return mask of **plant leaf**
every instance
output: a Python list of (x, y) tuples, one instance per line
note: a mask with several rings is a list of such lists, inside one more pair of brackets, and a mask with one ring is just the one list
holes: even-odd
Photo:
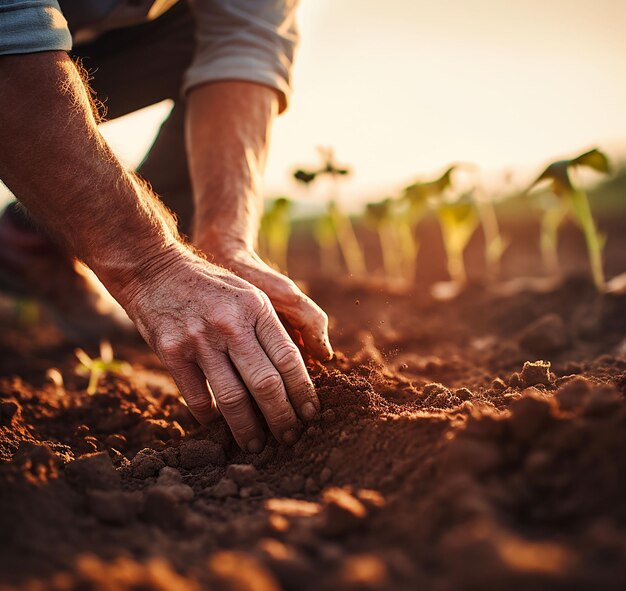
[(601, 151), (595, 148), (571, 160), (571, 166), (586, 166), (598, 172), (607, 174), (611, 172), (611, 166), (608, 157)]

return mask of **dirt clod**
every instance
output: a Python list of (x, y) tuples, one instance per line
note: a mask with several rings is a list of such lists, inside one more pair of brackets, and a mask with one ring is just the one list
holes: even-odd
[(550, 385), (551, 381), (551, 377), (550, 373), (551, 365), (549, 361), (540, 361), (530, 362), (525, 362), (522, 370), (519, 375), (519, 385), (522, 387), (527, 387), (539, 385)]
[(97, 453), (87, 454), (69, 463), (65, 468), (65, 474), (69, 482), (79, 487), (85, 488), (102, 489), (114, 489), (119, 487), (121, 482), (121, 476), (114, 467), (109, 456), (106, 452), (99, 452)]
[(255, 484), (259, 476), (257, 469), (253, 465), (247, 464), (232, 464), (228, 466), (226, 473), (226, 477), (234, 481), (239, 486), (245, 486)]
[(157, 475), (161, 469), (166, 465), (154, 450), (147, 448), (137, 453), (131, 462), (132, 475), (136, 478), (141, 479), (145, 479)]
[(519, 337), (519, 342), (521, 346), (531, 354), (542, 356), (558, 353), (567, 348), (569, 341), (569, 337), (565, 323), (560, 315), (549, 313), (533, 322), (524, 329)]
[(225, 457), (223, 447), (209, 440), (191, 440), (183, 443), (179, 446), (180, 462), (181, 467), (188, 470), (196, 468), (205, 467), (208, 465), (225, 465)]
[(211, 496), (218, 499), (222, 499), (228, 497), (237, 495), (239, 491), (237, 484), (229, 478), (222, 478), (212, 487), (208, 491)]

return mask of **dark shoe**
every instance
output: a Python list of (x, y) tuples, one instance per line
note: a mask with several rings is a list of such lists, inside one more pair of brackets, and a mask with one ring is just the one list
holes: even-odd
[(129, 335), (135, 332), (134, 326), (123, 310), (86, 266), (66, 254), (31, 223), (17, 204), (11, 204), (0, 214), (0, 290), (19, 297), (30, 297), (39, 301), (66, 336), (79, 342)]

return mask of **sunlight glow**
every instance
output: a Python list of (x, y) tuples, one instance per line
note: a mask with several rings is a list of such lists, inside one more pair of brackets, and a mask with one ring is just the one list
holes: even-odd
[[(300, 18), (302, 39), (294, 76), (295, 90), (289, 111), (276, 123), (266, 177), (267, 194), (302, 195), (289, 178), (295, 164), (317, 164), (319, 145), (334, 145), (338, 161), (353, 166), (356, 175), (345, 183), (346, 198), (358, 202), (393, 191), (420, 175), (434, 175), (451, 161), (476, 162), (488, 175), (501, 177), (508, 170), (515, 169), (521, 183), (529, 181), (546, 161), (598, 145), (614, 157), (626, 152), (626, 72), (621, 63), (626, 50), (626, 4), (618, 0), (561, 0), (506, 3), (496, 0), (443, 0), (431, 3), (397, 0), (381, 3), (349, 1), (309, 0), (302, 3)], [(128, 163), (138, 163), (169, 106), (162, 104), (105, 126), (105, 133)]]

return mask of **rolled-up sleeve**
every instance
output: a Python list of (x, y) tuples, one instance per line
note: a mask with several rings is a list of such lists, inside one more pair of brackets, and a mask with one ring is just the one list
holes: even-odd
[(192, 4), (196, 21), (197, 44), (195, 57), (185, 76), (184, 91), (204, 83), (222, 80), (241, 80), (259, 83), (275, 89), (279, 92), (281, 112), (287, 107), (291, 88), (291, 71), (298, 35), (295, 19), (297, 0), (195, 0)]
[(66, 21), (56, 0), (0, 0), (0, 55), (21, 54), (57, 50), (70, 51), (72, 44), (72, 39)]

